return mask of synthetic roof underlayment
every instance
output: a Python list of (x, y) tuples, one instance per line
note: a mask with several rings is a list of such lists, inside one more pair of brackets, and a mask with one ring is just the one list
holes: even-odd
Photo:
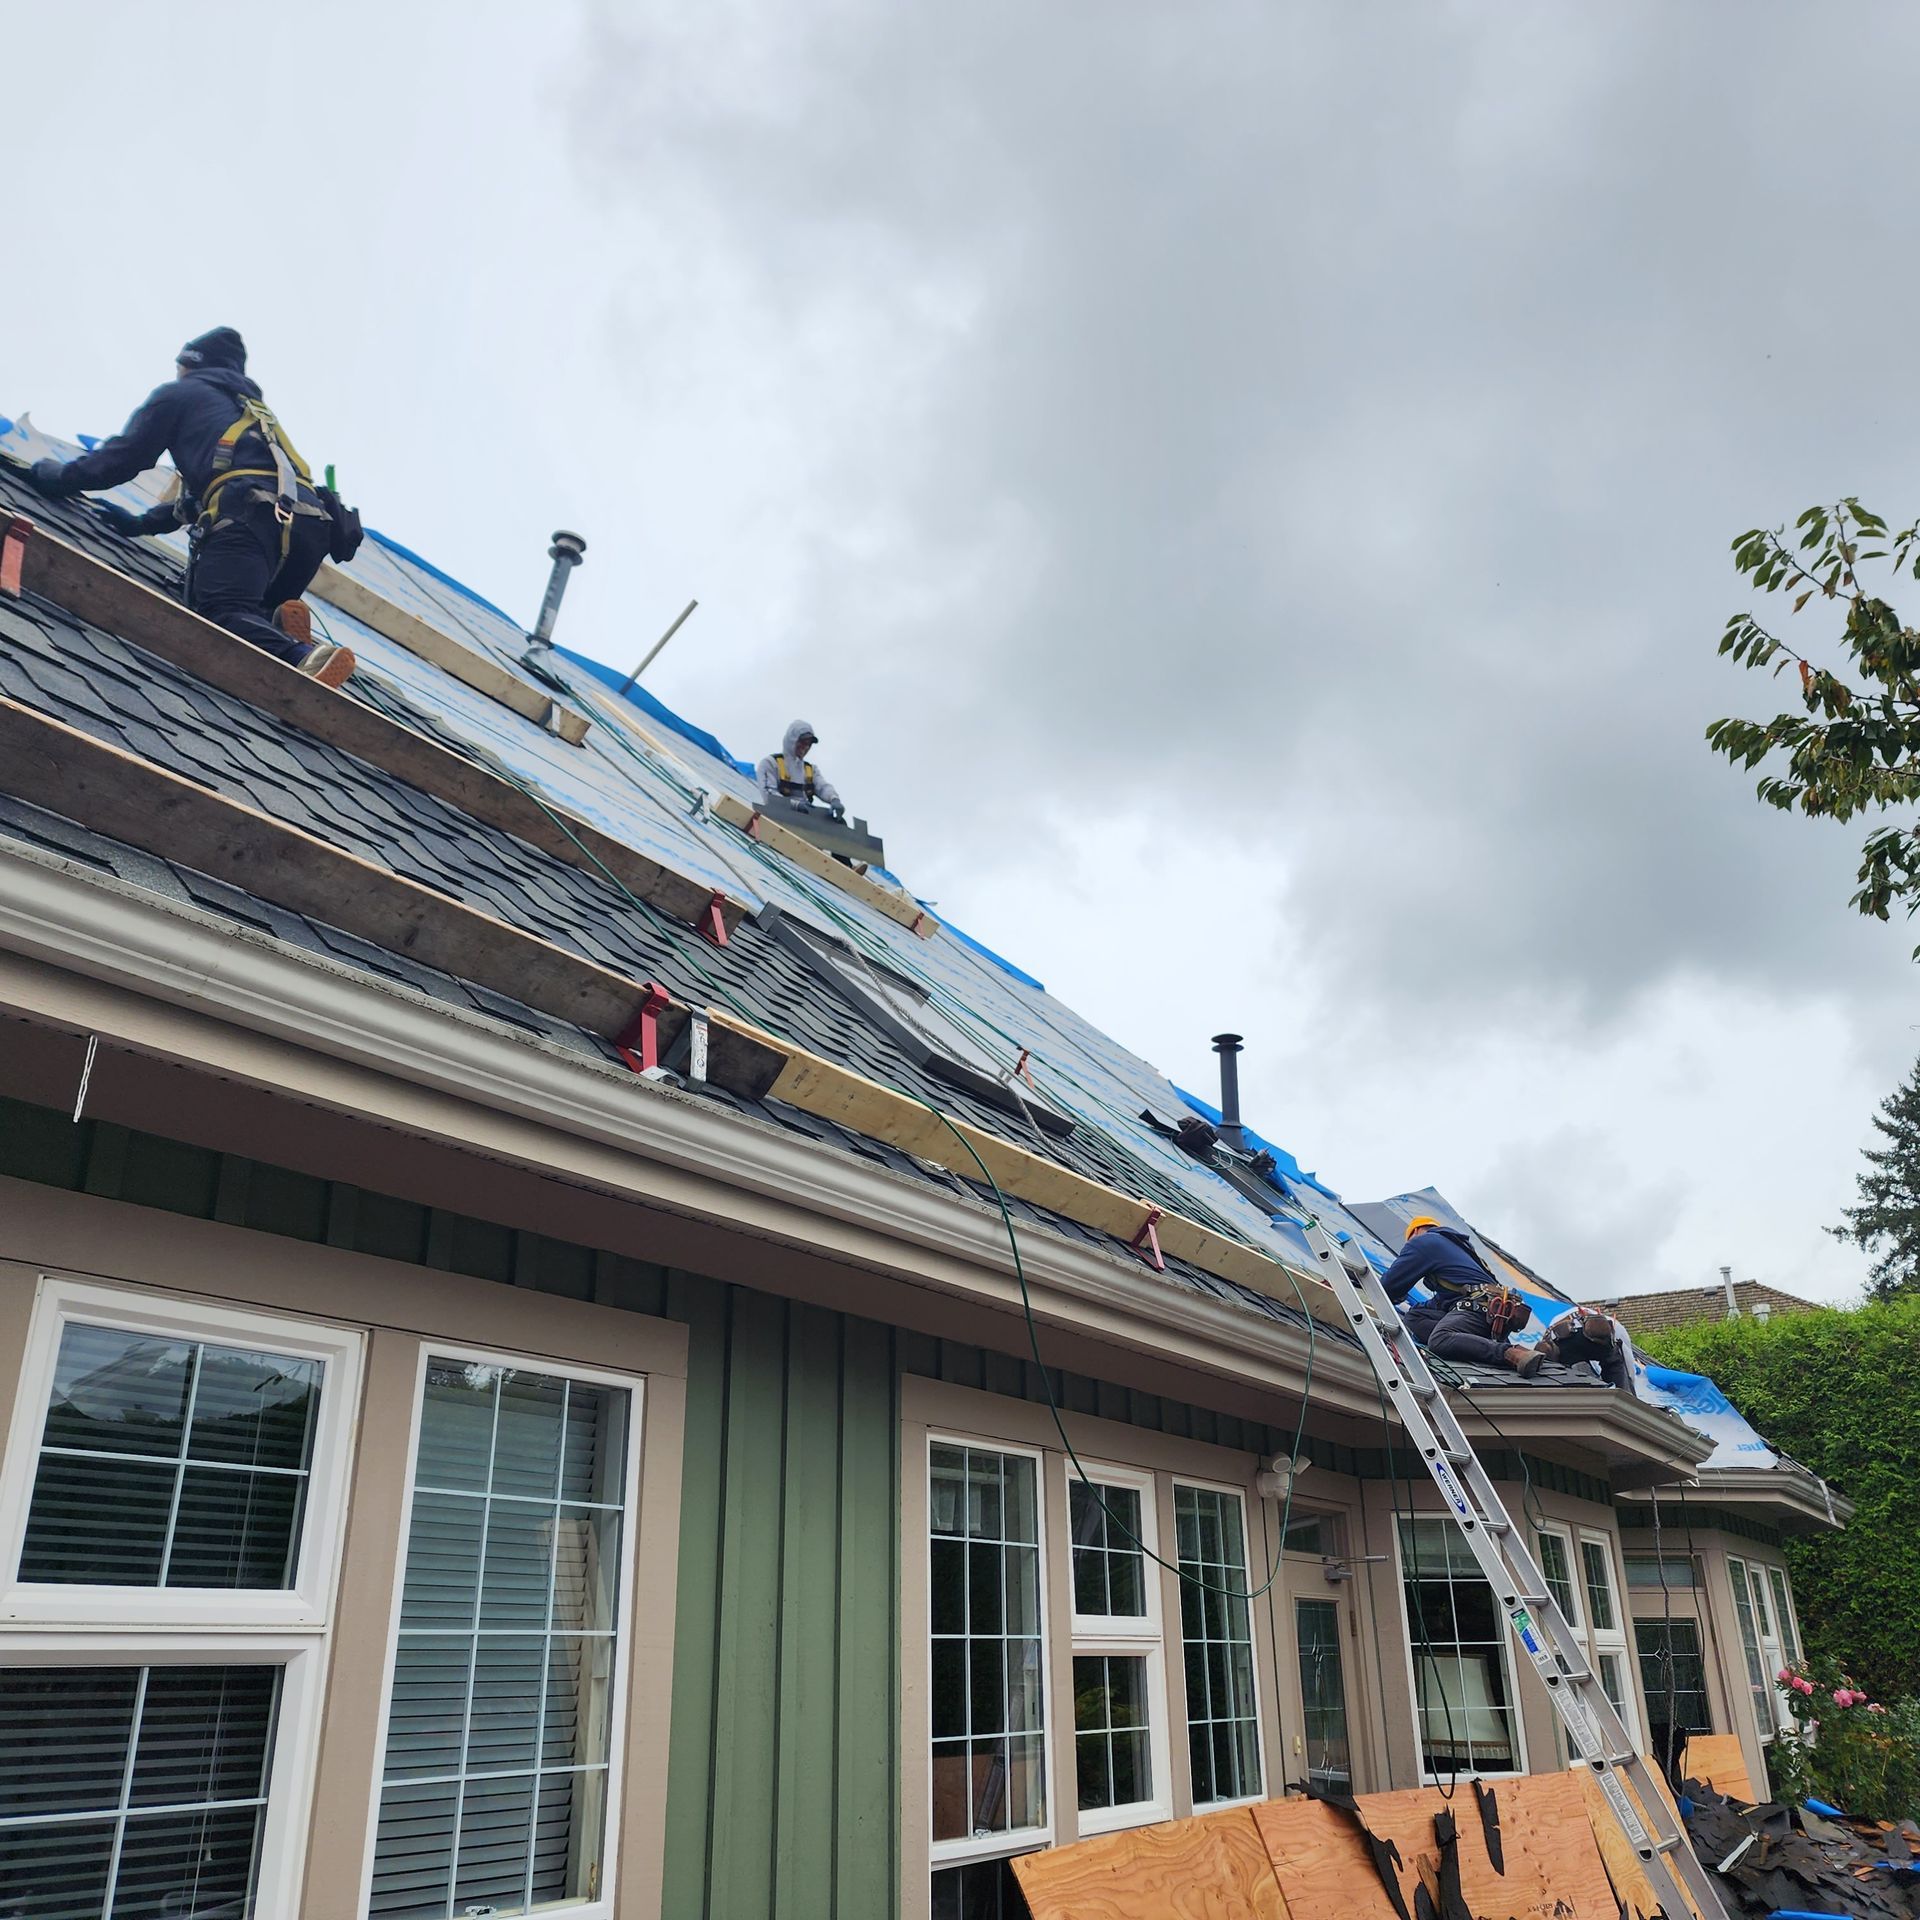
[[(1156, 1129), (1190, 1109), (1219, 1116), (1011, 964), (930, 913), (932, 938), (784, 860), (712, 812), (722, 796), (757, 803), (751, 764), (638, 688), (623, 695), (618, 674), (559, 649), (537, 654), (511, 617), (401, 544), (372, 533), (347, 571), (365, 587), (592, 723), (575, 745), (329, 603), (314, 608), (323, 629), (359, 657), (348, 695), (496, 772), (627, 846), (759, 912), (771, 906), (829, 947), (925, 1046), (1018, 1089), (1022, 1062), (1037, 1102), (1076, 1123), (1065, 1142), (927, 1075), (780, 944), (745, 922), (728, 948), (661, 940), (615, 883), (543, 855), (340, 753), (286, 729), (97, 630), (0, 600), (0, 692), (298, 825), (637, 979), (655, 978), (689, 1004), (726, 1003), (756, 1024), (1025, 1145), (1033, 1144), (1088, 1176), (1303, 1265), (1307, 1211), (1383, 1269), (1404, 1238), (1398, 1203), (1355, 1209), (1278, 1146), (1271, 1207), (1255, 1201)], [(177, 594), (185, 539), (130, 541), (113, 534), (80, 503), (50, 506), (0, 466), (0, 503), (145, 582)], [(22, 420), (0, 419), (0, 451), (20, 461), (78, 451)], [(875, 1157), (899, 1158), (860, 1136), (783, 1110), (777, 1118)], [(1174, 1279), (1293, 1316), (1209, 1275), (1170, 1261)], [(162, 476), (148, 475), (106, 496), (136, 511), (159, 498)], [(93, 857), (150, 872), (162, 865), (123, 848)], [(367, 943), (304, 923), (335, 955)], [(21, 825), (33, 809), (0, 815), (0, 830), (58, 843)], [(274, 909), (268, 917), (285, 938), (299, 918)], [(552, 1023), (522, 1007), (513, 1017), (541, 1032)], [(1699, 1409), (1662, 1398), (1699, 1428)], [(1417, 1196), (1446, 1218), (1459, 1218), (1435, 1196)], [(189, 889), (208, 905), (202, 876)]]

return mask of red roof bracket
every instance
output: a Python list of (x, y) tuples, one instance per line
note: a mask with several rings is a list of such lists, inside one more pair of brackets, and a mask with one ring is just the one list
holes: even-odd
[(1149, 1208), (1146, 1220), (1129, 1244), (1135, 1252), (1140, 1252), (1154, 1271), (1165, 1272), (1165, 1262), (1158, 1242), (1156, 1226), (1163, 1213), (1160, 1208)]
[(631, 1020), (614, 1041), (615, 1049), (635, 1073), (644, 1073), (659, 1067), (658, 1020), (670, 1003), (670, 996), (662, 986), (650, 981), (642, 987), (642, 999)]
[(758, 839), (761, 815), (757, 808), (750, 816), (742, 831), (750, 838)]
[(23, 566), (27, 541), (35, 531), (34, 522), (17, 514), (8, 517), (0, 529), (0, 592), (15, 598), (23, 591)]
[(725, 894), (715, 890), (702, 912), (698, 925), (698, 931), (714, 945), (724, 947), (730, 943), (724, 913)]

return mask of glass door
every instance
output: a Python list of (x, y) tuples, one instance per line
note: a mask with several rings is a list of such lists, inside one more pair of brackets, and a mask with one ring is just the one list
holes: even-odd
[(1296, 1754), (1310, 1783), (1329, 1790), (1350, 1793), (1354, 1787), (1342, 1650), (1342, 1608), (1336, 1600), (1295, 1596), (1293, 1604), (1299, 1668), (1303, 1734), (1296, 1743)]

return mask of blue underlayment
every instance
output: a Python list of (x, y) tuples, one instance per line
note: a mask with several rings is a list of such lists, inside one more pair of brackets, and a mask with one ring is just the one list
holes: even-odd
[[(1272, 1154), (1283, 1177), (1294, 1183), (1310, 1187), (1330, 1200), (1339, 1203), (1341, 1196), (1314, 1175), (1301, 1168), (1295, 1156), (1261, 1136), (1243, 1123), (1243, 1131), (1248, 1142), (1257, 1150), (1263, 1150)], [(1186, 1090), (1175, 1086), (1181, 1100), (1194, 1111), (1218, 1127), (1223, 1117), (1219, 1109)]]

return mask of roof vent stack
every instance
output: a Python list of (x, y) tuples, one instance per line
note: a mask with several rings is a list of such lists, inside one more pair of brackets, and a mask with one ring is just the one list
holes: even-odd
[(1212, 1045), (1220, 1060), (1220, 1136), (1230, 1146), (1243, 1153), (1248, 1150), (1240, 1114), (1237, 1057), (1242, 1048), (1242, 1036), (1234, 1033), (1221, 1033), (1212, 1037)]
[(553, 631), (571, 570), (582, 562), (586, 546), (583, 536), (565, 530), (556, 530), (549, 551), (552, 568), (535, 628), (530, 638), (536, 647), (551, 647)]

